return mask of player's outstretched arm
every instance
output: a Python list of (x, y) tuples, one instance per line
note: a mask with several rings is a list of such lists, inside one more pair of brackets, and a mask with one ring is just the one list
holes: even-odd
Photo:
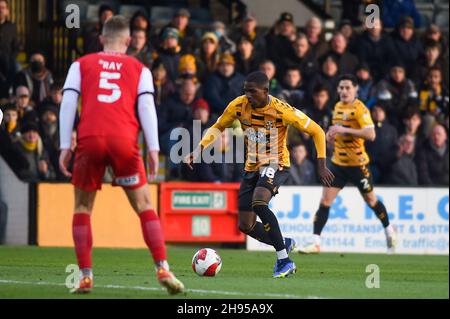
[(333, 173), (327, 168), (326, 163), (326, 137), (324, 132), (320, 126), (308, 117), (302, 112), (298, 110), (293, 109), (284, 113), (283, 118), (284, 122), (292, 125), (297, 129), (302, 132), (309, 134), (313, 139), (317, 154), (318, 160), (318, 165), (317, 169), (319, 178), (324, 185), (330, 187), (334, 179)]
[(369, 127), (365, 127), (360, 129), (355, 129), (342, 126), (338, 125), (334, 125), (329, 128), (329, 129), (327, 133), (327, 138), (330, 139), (334, 139), (337, 134), (345, 135), (349, 135), (360, 138), (363, 138), (364, 140), (373, 141), (375, 140), (376, 136), (375, 130), (373, 126)]

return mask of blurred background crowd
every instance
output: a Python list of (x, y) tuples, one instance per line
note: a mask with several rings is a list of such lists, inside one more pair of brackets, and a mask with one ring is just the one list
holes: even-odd
[[(169, 138), (182, 128), (193, 131), (193, 120), (200, 120), (202, 130), (211, 126), (230, 101), (241, 94), (245, 76), (252, 71), (261, 70), (270, 78), (270, 93), (307, 114), (325, 130), (331, 125), (333, 108), (337, 100), (337, 79), (341, 74), (350, 73), (357, 75), (359, 84), (358, 97), (370, 110), (376, 126), (376, 141), (366, 143), (375, 183), (394, 185), (449, 185), (448, 132), (449, 128), (448, 5), (446, 21), (425, 19), (412, 1), (342, 1), (340, 17), (331, 28), (324, 26), (324, 20), (314, 16), (300, 26), (290, 12), (282, 12), (270, 28), (259, 27), (257, 15), (238, 6), (236, 19), (213, 19), (209, 13), (212, 1), (198, 1), (200, 10), (192, 9), (187, 1), (176, 1), (179, 7), (157, 7), (144, 3), (131, 6), (133, 10), (129, 12), (132, 41), (127, 53), (137, 58), (151, 70), (153, 75), (161, 152), (161, 180), (182, 180), (208, 182), (240, 182), (243, 163), (195, 164), (193, 172), (170, 160), (170, 148), (178, 142)], [(50, 57), (42, 49), (47, 43), (27, 50), (21, 60), (18, 25), (9, 18), (12, 1), (0, 0), (0, 97), (4, 120), (0, 128), (0, 154), (21, 179), (29, 181), (66, 181), (58, 167), (58, 122), (65, 68), (54, 72), (47, 62)], [(92, 19), (85, 19), (74, 37), (74, 57), (103, 50), (98, 38), (105, 20), (118, 13), (128, 13), (115, 1), (97, 1)], [(290, 185), (317, 185), (314, 148), (309, 137), (290, 129), (288, 141), (292, 159)], [(224, 159), (228, 151), (239, 157), (233, 145), (244, 136), (236, 124), (233, 134), (224, 133), (218, 147)], [(380, 17), (367, 26), (360, 7), (374, 2), (382, 8)], [(167, 12), (171, 12), (168, 21), (155, 21)], [(71, 144), (76, 148), (76, 130)], [(108, 171), (104, 181), (112, 179)]]

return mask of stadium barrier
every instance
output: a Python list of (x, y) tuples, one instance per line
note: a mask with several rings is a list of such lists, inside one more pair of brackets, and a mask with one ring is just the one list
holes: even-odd
[[(239, 188), (239, 184), (176, 183), (160, 183), (159, 185), (153, 184), (149, 185), (152, 201), (158, 209), (165, 237), (168, 242), (190, 242), (245, 243), (245, 236), (239, 230), (237, 226), (237, 195)], [(103, 184), (102, 190), (97, 196), (92, 221), (94, 243), (95, 247), (126, 248), (142, 248), (146, 247), (143, 240), (139, 220), (132, 211), (127, 199), (121, 188)], [(72, 184), (58, 184), (42, 183), (37, 185), (37, 242), (39, 246), (73, 246), (71, 227), (74, 203), (73, 188)]]
[[(377, 187), (376, 192), (378, 196), (384, 203), (389, 213), (389, 218), (398, 231), (398, 245), (395, 253), (404, 254), (432, 254), (449, 255), (449, 190), (445, 188), (411, 188)], [(322, 233), (321, 251), (328, 252), (386, 253), (386, 242), (383, 227), (373, 212), (365, 203), (355, 187), (347, 187), (340, 192), (330, 211), (329, 220)], [(283, 236), (296, 238), (299, 243), (304, 245), (309, 242), (313, 229), (313, 219), (319, 203), (322, 192), (321, 187), (307, 187), (285, 186), (271, 202), (270, 207), (277, 216)], [(273, 250), (273, 248), (248, 237), (247, 242), (247, 250)]]
[[(97, 195), (92, 218), (93, 241), (95, 247), (126, 248), (142, 248), (146, 247), (143, 238), (139, 219), (133, 211), (127, 199), (125, 194), (120, 187), (114, 187), (105, 184)], [(72, 231), (72, 221), (74, 202), (73, 186), (70, 184), (58, 184), (42, 183), (37, 185), (37, 242), (39, 246), (73, 246)], [(149, 187), (152, 202), (157, 208), (158, 200), (158, 186), (150, 183)]]
[(20, 181), (0, 155), (0, 200), (6, 204), (6, 213), (3, 211), (4, 216), (0, 216), (0, 222), (7, 225), (0, 225), (0, 232), (5, 231), (6, 234), (0, 234), (4, 239), (4, 243), (10, 245), (25, 245), (34, 243), (33, 228), (32, 226), (34, 217), (30, 208), (30, 204), (33, 200), (34, 190), (34, 184), (30, 184)]

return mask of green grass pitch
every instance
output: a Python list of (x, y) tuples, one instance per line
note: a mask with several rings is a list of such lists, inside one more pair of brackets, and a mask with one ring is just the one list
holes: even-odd
[[(65, 285), (66, 275), (66, 266), (76, 262), (73, 249), (68, 248), (13, 247), (4, 245), (0, 250), (0, 298), (149, 298), (153, 299), (166, 298), (199, 298), (203, 299), (222, 298), (244, 299), (260, 298), (264, 299), (313, 298), (449, 298), (449, 256), (376, 255), (372, 254), (337, 254), (327, 253), (311, 256), (291, 254), (299, 270), (295, 275), (282, 279), (271, 279), (276, 254), (269, 252), (251, 252), (243, 250), (217, 249), (223, 260), (223, 267), (217, 277), (198, 277), (191, 268), (191, 258), (199, 247), (192, 248), (168, 246), (168, 255), (172, 269), (184, 283), (188, 294), (180, 296), (169, 296), (157, 283), (149, 252), (143, 249), (105, 249), (95, 248), (93, 254), (95, 287), (93, 293), (86, 295), (70, 295)], [(366, 266), (370, 264), (377, 264), (380, 270), (380, 288), (367, 289), (366, 284)]]

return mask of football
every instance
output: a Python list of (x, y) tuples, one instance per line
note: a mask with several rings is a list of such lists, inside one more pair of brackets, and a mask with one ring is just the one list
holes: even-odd
[(210, 248), (203, 248), (196, 252), (192, 260), (192, 267), (195, 272), (200, 276), (207, 276), (211, 277), (217, 275), (221, 269), (222, 265), (222, 261), (221, 258), (216, 251)]

